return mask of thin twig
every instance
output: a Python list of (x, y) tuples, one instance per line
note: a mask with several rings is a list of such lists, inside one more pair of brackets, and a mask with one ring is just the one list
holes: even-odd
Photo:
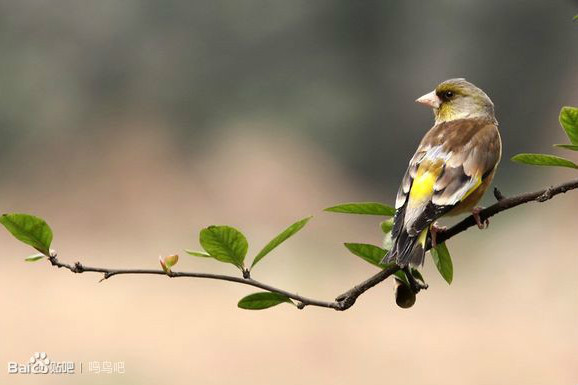
[(51, 264), (59, 268), (64, 268), (76, 273), (94, 272), (103, 274), (101, 282), (117, 275), (139, 275), (163, 275), (172, 278), (184, 277), (212, 279), (233, 282), (247, 285), (282, 294), (303, 304), (321, 307), (336, 308), (339, 306), (335, 303), (312, 299), (277, 288), (250, 278), (246, 278), (217, 274), (189, 272), (165, 272), (164, 270), (148, 269), (115, 269), (85, 266), (78, 262), (72, 265), (58, 261), (57, 255), (53, 255), (48, 258)]
[[(346, 310), (353, 306), (359, 296), (400, 270), (399, 266), (390, 266), (384, 269), (340, 295), (333, 301), (323, 301), (309, 298), (274, 287), (251, 278), (246, 274), (242, 277), (206, 273), (186, 272), (166, 272), (162, 270), (146, 269), (116, 269), (84, 266), (79, 261), (72, 265), (60, 262), (55, 253), (48, 258), (51, 264), (59, 268), (63, 268), (75, 273), (94, 272), (103, 274), (102, 281), (117, 275), (139, 274), (148, 275), (163, 275), (173, 278), (183, 277), (212, 279), (233, 282), (259, 288), (271, 292), (282, 294), (296, 301), (298, 309), (302, 309), (306, 306), (314, 306), (334, 309), (340, 311)], [(544, 202), (558, 195), (578, 188), (578, 180), (574, 180), (562, 184), (534, 192), (525, 193), (510, 197), (504, 197), (499, 190), (495, 189), (494, 194), (498, 202), (482, 210), (479, 215), (482, 222), (499, 213), (529, 202)], [(476, 225), (476, 219), (472, 216), (468, 216), (460, 222), (437, 235), (437, 243), (442, 243)], [(431, 249), (431, 243), (427, 243), (427, 250)]]

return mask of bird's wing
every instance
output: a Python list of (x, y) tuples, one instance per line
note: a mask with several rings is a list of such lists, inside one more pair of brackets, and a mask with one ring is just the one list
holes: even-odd
[(438, 124), (427, 133), (411, 160), (398, 192), (396, 203), (397, 214), (392, 235), (396, 236), (404, 227), (410, 236), (416, 236), (431, 223), (449, 211), (476, 189), (495, 167), (500, 160), (501, 146), (499, 134), (495, 124), (474, 119), (464, 119)]

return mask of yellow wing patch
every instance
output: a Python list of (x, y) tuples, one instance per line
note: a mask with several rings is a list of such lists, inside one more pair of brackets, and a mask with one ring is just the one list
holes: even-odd
[(419, 205), (424, 201), (429, 199), (432, 195), (434, 191), (434, 186), (443, 167), (443, 164), (440, 160), (435, 162), (423, 162), (418, 169), (412, 184), (408, 204), (411, 206)]
[(482, 184), (482, 180), (480, 177), (476, 177), (476, 181), (474, 185), (470, 188), (460, 200), (461, 201), (463, 201), (471, 194)]
[(425, 229), (424, 229), (419, 236), (418, 241), (421, 246), (425, 248), (426, 243), (427, 239), (428, 231), (429, 227)]

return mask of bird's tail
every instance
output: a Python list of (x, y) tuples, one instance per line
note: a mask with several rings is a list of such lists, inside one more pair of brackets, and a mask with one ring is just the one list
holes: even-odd
[(425, 256), (425, 245), (430, 227), (426, 227), (422, 232), (417, 235), (413, 236), (408, 233), (405, 228), (400, 231), (398, 236), (393, 241), (391, 249), (383, 259), (381, 263), (387, 263), (394, 262), (402, 268), (408, 265), (417, 266), (423, 265)]

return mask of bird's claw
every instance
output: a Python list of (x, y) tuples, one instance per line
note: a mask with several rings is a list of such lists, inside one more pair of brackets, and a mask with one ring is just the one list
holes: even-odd
[(472, 215), (474, 218), (479, 229), (486, 229), (488, 228), (490, 223), (488, 218), (483, 221), (481, 219), (480, 215), (481, 211), (485, 208), (481, 207), (475, 207), (472, 211)]
[(436, 247), (437, 245), (437, 235), (443, 233), (448, 230), (446, 226), (438, 226), (436, 221), (436, 223), (431, 224), (430, 231), (431, 243), (432, 247)]

